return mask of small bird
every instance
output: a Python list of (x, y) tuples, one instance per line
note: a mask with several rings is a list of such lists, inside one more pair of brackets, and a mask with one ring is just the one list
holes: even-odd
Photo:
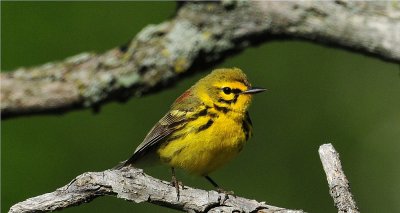
[(164, 117), (152, 128), (143, 141), (135, 150), (133, 156), (115, 168), (120, 168), (131, 165), (135, 165), (147, 159), (157, 159), (171, 167), (172, 175), (171, 185), (175, 186), (179, 198), (179, 183), (176, 178), (174, 168), (179, 168), (190, 173), (204, 177), (220, 192), (226, 192), (215, 181), (210, 178), (209, 174), (224, 165), (238, 154), (252, 134), (252, 123), (247, 110), (254, 94), (266, 91), (264, 88), (252, 87), (243, 71), (237, 68), (225, 68), (215, 70), (200, 80), (176, 99)]

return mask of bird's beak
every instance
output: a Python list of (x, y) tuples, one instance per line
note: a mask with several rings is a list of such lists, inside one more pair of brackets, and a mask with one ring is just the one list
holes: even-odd
[(267, 89), (259, 87), (251, 87), (245, 91), (244, 91), (240, 94), (253, 94), (260, 93), (266, 91), (267, 91)]

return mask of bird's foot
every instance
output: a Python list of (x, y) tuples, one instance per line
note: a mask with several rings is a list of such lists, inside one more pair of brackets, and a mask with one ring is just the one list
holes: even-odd
[(218, 193), (222, 193), (226, 195), (230, 195), (234, 196), (234, 192), (232, 191), (224, 190), (223, 188), (217, 187), (216, 190)]
[(183, 191), (184, 187), (184, 186), (182, 182), (177, 180), (175, 176), (173, 176), (171, 182), (170, 182), (173, 187), (175, 187), (178, 199), (179, 200), (180, 191), (180, 187), (181, 187)]

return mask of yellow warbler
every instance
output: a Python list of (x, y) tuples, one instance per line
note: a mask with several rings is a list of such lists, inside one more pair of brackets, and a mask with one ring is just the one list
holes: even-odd
[(180, 168), (193, 174), (204, 176), (219, 191), (223, 191), (208, 175), (225, 164), (237, 155), (242, 149), (246, 142), (252, 134), (252, 124), (247, 110), (251, 102), (253, 94), (265, 91), (263, 88), (252, 87), (244, 73), (239, 68), (232, 68), (228, 69), (217, 69), (199, 81), (175, 100), (170, 109), (162, 119), (152, 128), (143, 141), (136, 149), (132, 157), (121, 164), (119, 168), (130, 165), (136, 164), (147, 159), (155, 157), (172, 168), (172, 183), (176, 188), (179, 196), (179, 185), (176, 179), (174, 168)]

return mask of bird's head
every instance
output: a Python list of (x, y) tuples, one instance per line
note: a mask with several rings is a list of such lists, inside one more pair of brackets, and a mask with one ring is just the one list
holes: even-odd
[(221, 107), (226, 108), (233, 111), (240, 112), (245, 112), (251, 103), (252, 95), (261, 92), (265, 91), (266, 89), (256, 87), (252, 87), (243, 71), (237, 68), (224, 68), (222, 69), (217, 69), (212, 72), (208, 75), (199, 81), (191, 88), (196, 95), (200, 98), (200, 100), (208, 106), (215, 107)]

